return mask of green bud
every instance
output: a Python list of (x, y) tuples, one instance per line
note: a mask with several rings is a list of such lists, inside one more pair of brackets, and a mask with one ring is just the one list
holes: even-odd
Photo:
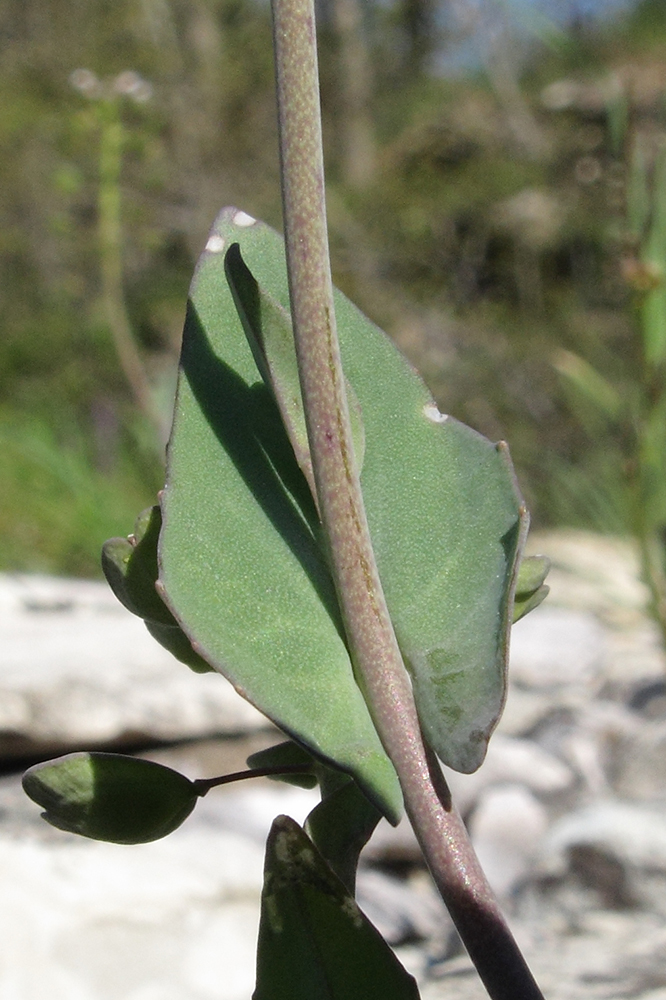
[(551, 567), (551, 562), (546, 556), (540, 555), (536, 555), (523, 558), (519, 567), (516, 588), (516, 594), (522, 594), (532, 593), (542, 586)]
[(547, 586), (542, 586), (535, 591), (529, 594), (516, 595), (514, 602), (513, 619), (514, 624), (541, 604), (548, 594), (551, 589)]
[(156, 587), (159, 573), (157, 555), (158, 540), (161, 527), (161, 512), (158, 505), (142, 511), (136, 521), (133, 535), (128, 538), (112, 538), (105, 543), (102, 550), (102, 567), (108, 582), (116, 597), (130, 612), (144, 619), (148, 630), (154, 638), (176, 658), (198, 673), (210, 672), (214, 670), (192, 647), (191, 643), (160, 596)]
[(136, 521), (133, 535), (128, 538), (112, 538), (105, 543), (102, 550), (102, 567), (110, 587), (120, 602), (132, 613), (146, 620), (177, 627), (177, 622), (157, 592), (155, 585), (158, 578), (157, 548), (161, 522), (161, 513), (158, 505), (142, 511)]
[(518, 573), (514, 603), (513, 622), (516, 622), (542, 603), (549, 592), (549, 587), (543, 584), (551, 565), (549, 558), (538, 555), (524, 558), (521, 562)]
[(162, 838), (180, 826), (194, 808), (198, 795), (195, 784), (178, 772), (153, 762), (118, 754), (80, 752), (35, 765), (23, 775), (23, 788), (30, 798), (45, 809), (43, 816), (54, 827), (97, 840), (123, 844), (145, 843)]

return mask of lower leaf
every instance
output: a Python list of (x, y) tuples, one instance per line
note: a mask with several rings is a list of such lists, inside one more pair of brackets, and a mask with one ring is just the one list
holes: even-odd
[(280, 816), (275, 821), (268, 837), (257, 963), (257, 986), (252, 1000), (413, 1000), (418, 1000), (419, 994), (415, 980), (406, 971), (378, 932), (361, 912), (353, 898), (324, 860), (300, 826), (287, 816)]

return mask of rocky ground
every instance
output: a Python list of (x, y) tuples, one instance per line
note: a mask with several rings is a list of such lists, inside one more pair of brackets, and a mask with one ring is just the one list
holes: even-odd
[[(0, 753), (5, 773), (0, 785), (0, 1000), (215, 1000), (250, 1000), (254, 979), (254, 953), (265, 836), (274, 815), (283, 811), (302, 821), (316, 799), (311, 793), (264, 781), (211, 792), (182, 828), (165, 840), (138, 848), (88, 842), (49, 828), (21, 791), (17, 769), (25, 758), (54, 755), (83, 747), (136, 748), (195, 777), (242, 768), (247, 754), (278, 739), (276, 732), (217, 675), (196, 676), (170, 658), (101, 584), (0, 575)], [(666, 666), (656, 631), (643, 612), (646, 598), (631, 547), (618, 541), (572, 533), (544, 536), (531, 544), (552, 557), (551, 597), (513, 631), (508, 705), (483, 767), (473, 776), (449, 775), (454, 795), (469, 824), (476, 848), (548, 1000), (666, 1000)], [(420, 862), (410, 830), (380, 828), (368, 848), (359, 881), (359, 901), (420, 981), (423, 1000), (480, 1000), (485, 995)]]

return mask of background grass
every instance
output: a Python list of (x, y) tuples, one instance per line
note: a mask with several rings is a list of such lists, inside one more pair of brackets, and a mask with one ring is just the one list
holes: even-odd
[[(539, 23), (538, 37), (509, 20), (453, 22), (450, 8), (428, 0), (363, 5), (353, 40), (365, 68), (366, 89), (349, 90), (349, 39), (336, 19), (335, 0), (320, 9), (321, 61), (332, 252), (336, 282), (393, 337), (427, 379), (441, 407), (489, 436), (507, 439), (536, 525), (576, 525), (619, 533), (632, 531), (624, 481), (631, 450), (631, 427), (597, 428), (558, 375), (553, 361), (562, 349), (575, 352), (629, 396), (644, 377), (637, 334), (636, 297), (623, 275), (633, 254), (625, 224), (628, 137), (644, 136), (652, 149), (666, 139), (666, 11), (662, 2), (647, 0), (604, 22)], [(268, 8), (255, 0), (120, 0), (27, 0), (0, 8), (0, 502), (0, 568), (96, 575), (100, 543), (109, 535), (129, 533), (138, 510), (151, 503), (162, 483), (163, 447), (139, 415), (116, 356), (102, 306), (97, 227), (99, 104), (73, 89), (69, 75), (78, 68), (90, 68), (106, 86), (129, 67), (149, 82), (153, 96), (142, 104), (123, 99), (121, 113), (126, 136), (120, 185), (124, 290), (131, 326), (153, 388), (168, 409), (190, 274), (213, 218), (223, 204), (233, 204), (280, 227), (280, 203)], [(351, 169), (348, 123), (354, 117), (369, 153), (364, 180)], [(462, 61), (464, 72), (445, 72), (462, 51), (479, 54)]]

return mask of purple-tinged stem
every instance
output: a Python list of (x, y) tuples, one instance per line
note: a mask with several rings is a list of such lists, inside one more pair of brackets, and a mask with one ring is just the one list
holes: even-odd
[(331, 565), (354, 665), (380, 738), (398, 774), (408, 814), (436, 884), (492, 1000), (542, 1000), (542, 996), (504, 920), (480, 866), (436, 760), (423, 740), (410, 684), (387, 609), (372, 550), (353, 447), (336, 328), (328, 247), (314, 10), (312, 0), (272, 0), (277, 84), (284, 220), (293, 327), (320, 514), (328, 542)]

